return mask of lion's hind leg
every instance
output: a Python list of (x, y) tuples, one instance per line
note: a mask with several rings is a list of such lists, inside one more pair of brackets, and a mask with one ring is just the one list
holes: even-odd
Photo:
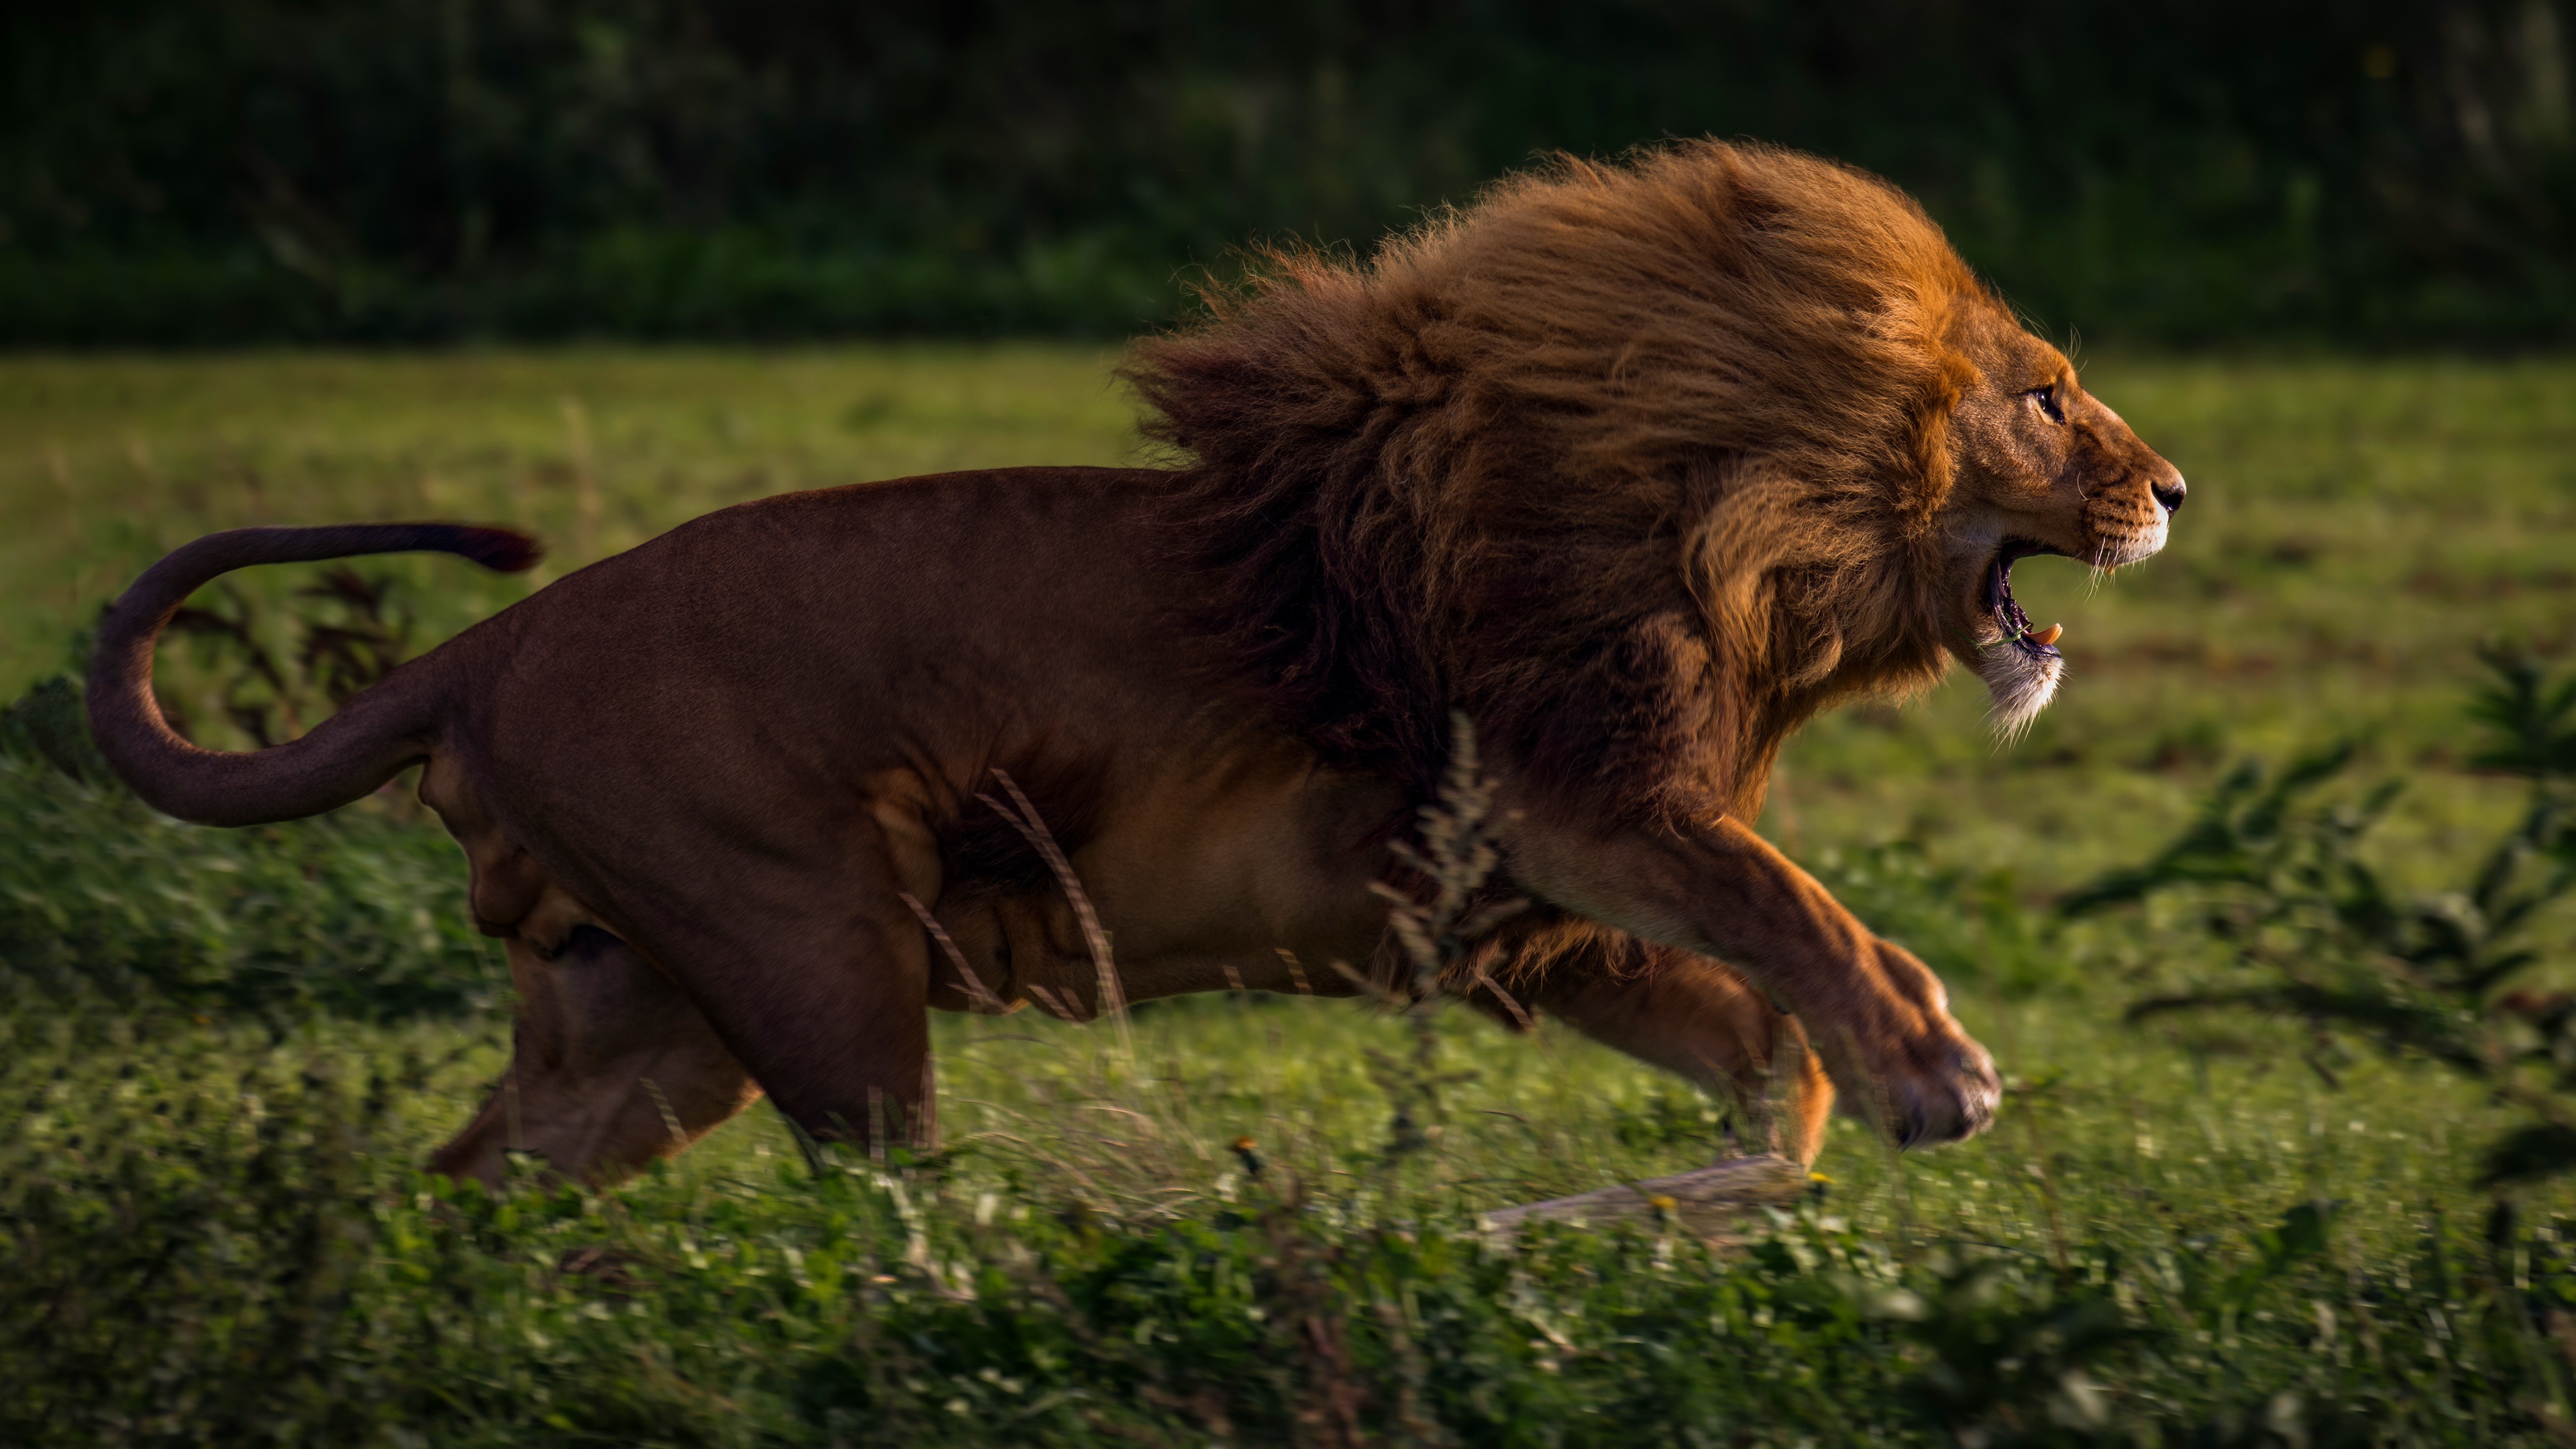
[(431, 1171), (497, 1186), (507, 1172), (507, 1154), (527, 1151), (561, 1177), (597, 1184), (616, 1181), (653, 1160), (676, 1152), (742, 1110), (760, 1091), (687, 996), (627, 943), (595, 926), (576, 927), (550, 959), (516, 935), (507, 944), (519, 1004), (512, 1060), (477, 1116), (430, 1160)]

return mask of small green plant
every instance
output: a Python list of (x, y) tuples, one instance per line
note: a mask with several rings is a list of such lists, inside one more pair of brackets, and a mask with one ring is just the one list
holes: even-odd
[(40, 680), (0, 713), (0, 754), (40, 761), (76, 783), (112, 787), (113, 777), (89, 734), (84, 714), (83, 690), (78, 682), (67, 673)]
[(2391, 779), (2350, 800), (2320, 797), (2355, 758), (2349, 742), (2302, 756), (2275, 774), (2249, 762), (2225, 777), (2186, 832), (2145, 864), (2108, 875), (2062, 903), (2075, 916), (2167, 895), (2184, 899), (2198, 932), (2218, 948), (2215, 971), (2181, 989), (2134, 1003), (2131, 1019), (2210, 1009), (2249, 1010), (2290, 1017), (2313, 1028), (2309, 1064), (2332, 1083), (2331, 1049), (2341, 1037), (2357, 1037), (2390, 1054), (2431, 1059), (2477, 1080), (2531, 1119), (2492, 1145), (2482, 1180), (2503, 1185), (2576, 1169), (2576, 994), (2523, 985), (2545, 963), (2534, 932), (2545, 912), (2576, 891), (2576, 679), (2551, 686), (2531, 660), (2490, 650), (2493, 681), (2476, 696), (2468, 713), (2491, 732), (2472, 763), (2532, 782), (2524, 813), (2455, 889), (2417, 895), (2394, 888), (2364, 859), (2363, 843), (2405, 786)]
[[(291, 612), (283, 627), (293, 644), (283, 655), (269, 643), (276, 630), (251, 601), (225, 581), (213, 586), (221, 605), (183, 607), (170, 619), (169, 632), (196, 641), (229, 667), (220, 687), (221, 708), (234, 727), (263, 749), (300, 733), (317, 719), (383, 677), (409, 656), (416, 624), (412, 611), (397, 604), (397, 582), (389, 575), (364, 575), (345, 564), (328, 568), (293, 597), (305, 603)], [(185, 733), (178, 712), (165, 702), (165, 711)]]
[(1389, 847), (1408, 879), (1401, 883), (1378, 882), (1372, 888), (1389, 903), (1389, 925), (1404, 953), (1408, 976), (1385, 992), (1389, 1004), (1406, 1013), (1412, 1025), (1413, 1051), (1406, 1062), (1375, 1056), (1377, 1081), (1395, 1104), (1388, 1147), (1390, 1158), (1416, 1152), (1430, 1145), (1425, 1130), (1438, 1107), (1439, 1089), (1463, 1079), (1437, 1071), (1438, 1037), (1430, 1019), (1444, 991), (1460, 994), (1480, 986), (1519, 1012), (1502, 988), (1471, 965), (1473, 947), (1481, 937), (1528, 907), (1526, 898), (1496, 895), (1486, 887), (1502, 857), (1486, 828), (1494, 797), (1480, 766), (1472, 723), (1464, 713), (1453, 714), (1453, 742), (1449, 767), (1437, 800), (1418, 808), (1419, 845), (1397, 838)]

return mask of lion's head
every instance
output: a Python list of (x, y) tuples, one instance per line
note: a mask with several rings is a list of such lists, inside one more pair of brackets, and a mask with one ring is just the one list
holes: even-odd
[(2064, 672), (2057, 625), (2037, 629), (2013, 600), (2009, 578), (2015, 560), (2040, 553), (2067, 556), (2107, 571), (2159, 552), (2187, 490), (2180, 473), (2142, 443), (2115, 412), (2083, 389), (2071, 364), (2058, 350), (2032, 336), (1991, 305), (1965, 316), (1954, 341), (1976, 369), (1952, 419), (1953, 482), (1940, 514), (1946, 547), (1937, 569), (1947, 581), (1955, 650), (1989, 685), (1998, 729), (2017, 732), (2051, 699)]
[(1449, 707), (1466, 707), (1490, 745), (1516, 763), (1649, 811), (1682, 795), (1757, 811), (1777, 745), (1816, 709), (1859, 693), (1917, 690), (1958, 656), (1986, 679), (2006, 730), (2044, 705), (2064, 668), (2051, 634), (2033, 632), (2008, 592), (2011, 563), (2035, 552), (2117, 567), (2157, 550), (2183, 483), (1993, 298), (1909, 197), (1866, 173), (1776, 148), (1697, 141), (1653, 150), (1621, 166), (1569, 161), (1505, 182), (1357, 263), (1310, 251), (1274, 250), (1246, 290), (1211, 295), (1207, 321), (1140, 345), (1127, 373), (1155, 413), (1154, 434), (1190, 455), (1173, 512), (1175, 549), (1206, 579), (1210, 618), (1249, 687), (1332, 758), (1430, 785), (1445, 754)]

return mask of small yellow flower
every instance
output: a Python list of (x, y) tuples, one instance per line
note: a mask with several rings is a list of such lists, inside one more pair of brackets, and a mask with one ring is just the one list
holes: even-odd
[(1648, 1204), (1659, 1212), (1670, 1212), (1678, 1206), (1676, 1199), (1670, 1196), (1661, 1194), (1654, 1194), (1647, 1198)]

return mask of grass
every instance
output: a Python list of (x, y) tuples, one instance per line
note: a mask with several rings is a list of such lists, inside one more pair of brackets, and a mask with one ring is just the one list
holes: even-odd
[[(378, 801), (322, 821), (230, 834), (180, 828), (23, 755), (0, 755), (0, 1232), (0, 1436), (31, 1442), (663, 1443), (1232, 1442), (1708, 1443), (1980, 1442), (2544, 1442), (2576, 1365), (2550, 1346), (2547, 1309), (2576, 1302), (2556, 1189), (2523, 1204), (2542, 1231), (2491, 1253), (2469, 1175), (2504, 1111), (2424, 1066), (2356, 1062), (2336, 1091), (2297, 1063), (2296, 1027), (2258, 1022), (2119, 1026), (2129, 969), (2175, 942), (2172, 918), (2118, 918), (2040, 934), (2030, 906), (2164, 840), (2229, 759), (2361, 735), (2368, 768), (2414, 781), (2378, 850), (2396, 879), (2439, 883), (2521, 806), (2517, 786), (2464, 773), (2459, 706), (2489, 636), (2564, 656), (2576, 640), (2576, 363), (2109, 358), (2087, 379), (2193, 480), (2168, 556), (2097, 586), (2072, 566), (2024, 563), (2015, 590), (2036, 620), (2065, 620), (2074, 677), (2026, 742), (1997, 752), (1967, 680), (1910, 709), (1846, 712), (1796, 741), (1764, 825), (1882, 926), (1924, 949), (2015, 1085), (1996, 1131), (1957, 1150), (1896, 1160), (1841, 1124), (1821, 1165), (1834, 1181), (1745, 1258), (1653, 1234), (1484, 1242), (1474, 1210), (1689, 1168), (1720, 1147), (1719, 1110), (1670, 1080), (1552, 1029), (1520, 1041), (1460, 1012), (1441, 1017), (1434, 1145), (1388, 1157), (1409, 1025), (1345, 1005), (1210, 997), (1140, 1010), (1132, 1074), (1107, 1036), (1023, 1017), (936, 1023), (946, 1154), (928, 1163), (807, 1165), (765, 1107), (616, 1194), (450, 1195), (412, 1172), (504, 1059), (488, 953), (462, 930), (462, 865), (444, 839)], [(742, 496), (930, 469), (1138, 456), (1101, 352), (930, 347), (774, 354), (619, 352), (0, 361), (0, 698), (59, 668), (90, 611), (160, 550), (214, 526), (431, 513), (523, 522), (548, 538), (559, 570)], [(430, 633), (504, 607), (523, 586), (448, 563), (392, 564)], [(182, 656), (164, 677), (202, 703), (215, 672)], [(2091, 1312), (2144, 1339), (2084, 1347)], [(282, 569), (241, 587), (273, 601), (303, 579)]]

